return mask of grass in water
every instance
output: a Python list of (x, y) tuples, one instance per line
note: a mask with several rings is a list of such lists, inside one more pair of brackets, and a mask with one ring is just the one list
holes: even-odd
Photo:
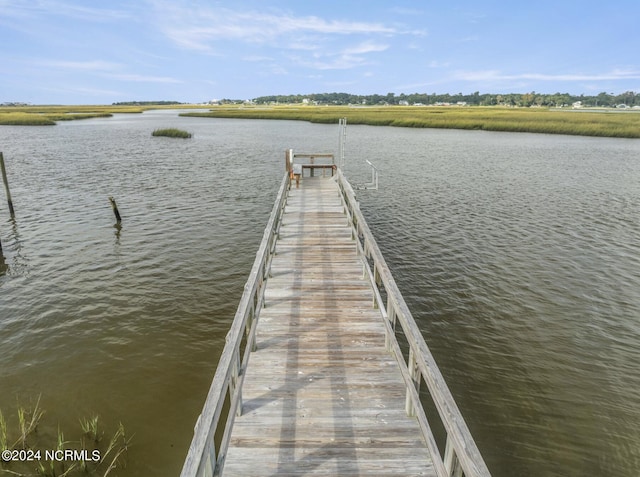
[(86, 436), (93, 440), (93, 442), (97, 444), (101, 440), (104, 433), (98, 428), (99, 415), (95, 415), (90, 418), (80, 419), (80, 424), (85, 437)]
[(102, 476), (105, 477), (113, 470), (117, 468), (118, 463), (122, 456), (128, 449), (131, 439), (126, 437), (124, 426), (120, 423), (119, 427), (115, 434), (112, 436), (107, 449), (102, 455), (100, 463), (108, 462), (109, 464)]
[(157, 129), (153, 131), (152, 136), (160, 136), (176, 138), (191, 138), (192, 134), (186, 131), (174, 128), (168, 128), (164, 129)]
[(38, 424), (45, 413), (40, 407), (40, 396), (36, 403), (32, 410), (28, 410), (21, 406), (18, 406), (19, 437), (12, 447), (14, 448), (19, 447), (23, 449), (27, 448), (27, 440), (30, 435), (36, 432)]
[(8, 449), (7, 432), (7, 427), (6, 422), (2, 413), (0, 409), (0, 451), (3, 450)]
[[(46, 431), (39, 432), (38, 427), (46, 412), (40, 407), (40, 397), (37, 402), (32, 408), (26, 408), (18, 403), (16, 415), (17, 419), (6, 419), (0, 410), (0, 450), (15, 453), (14, 461), (4, 455), (0, 462), (0, 475), (58, 477), (107, 477), (125, 465), (125, 457), (132, 439), (127, 435), (121, 422), (108, 441), (102, 442), (105, 432), (99, 424), (99, 419), (97, 415), (79, 420), (82, 435), (72, 429), (72, 434), (76, 439), (67, 439), (59, 425), (55, 437)], [(61, 458), (71, 452), (75, 456), (73, 459)], [(32, 456), (26, 460), (17, 456)], [(50, 457), (52, 452), (57, 453), (55, 458)]]

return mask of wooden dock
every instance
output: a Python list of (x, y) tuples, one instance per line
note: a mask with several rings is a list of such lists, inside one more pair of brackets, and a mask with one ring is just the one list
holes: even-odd
[[(418, 329), (405, 304), (359, 210), (353, 191), (339, 169), (333, 177), (304, 177), (298, 189), (288, 175), (284, 178), (243, 296), (201, 416), (181, 476), (231, 476), (450, 476), (486, 477), (490, 475)], [(419, 391), (425, 383), (447, 434), (446, 449), (439, 449), (424, 412)], [(402, 351), (395, 334), (402, 333), (409, 349)]]
[(224, 469), (224, 476), (322, 475), (329, 476), (370, 475), (375, 476), (430, 476), (435, 474), (416, 419), (405, 413), (405, 385), (395, 360), (385, 347), (385, 330), (379, 311), (373, 307), (374, 295), (370, 284), (363, 275), (363, 268), (335, 179), (309, 178), (303, 179), (300, 189), (292, 188), (285, 207), (274, 257), (257, 328), (256, 351), (252, 354), (244, 380), (242, 416), (236, 417)]

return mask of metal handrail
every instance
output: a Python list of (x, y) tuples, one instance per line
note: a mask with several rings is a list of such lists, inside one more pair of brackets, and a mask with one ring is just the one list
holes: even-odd
[[(201, 414), (197, 420), (192, 441), (180, 477), (210, 477), (220, 474), (223, 468), (235, 416), (242, 413), (242, 383), (251, 352), (255, 346), (256, 319), (263, 305), (265, 287), (284, 209), (290, 185), (289, 175), (285, 173), (250, 274), (229, 332), (226, 337), (224, 349), (221, 356)], [(229, 398), (230, 406), (226, 420), (222, 424), (221, 419), (226, 396)], [(223, 432), (222, 438), (216, 451), (215, 435), (219, 431)], [(241, 357), (241, 350), (244, 343), (244, 352)]]
[[(407, 413), (416, 416), (432, 458), (434, 466), (439, 477), (490, 477), (490, 473), (434, 359), (411, 313), (361, 212), (352, 187), (338, 168), (337, 179), (344, 203), (359, 249), (363, 256), (364, 268), (373, 288), (375, 304), (380, 308), (387, 332), (386, 341), (388, 348), (396, 357), (407, 387)], [(447, 435), (443, 460), (420, 400), (419, 388), (423, 379), (431, 396)], [(397, 324), (399, 324), (409, 346), (409, 356), (406, 362), (396, 338)], [(381, 284), (386, 292), (387, 302), (382, 301)], [(372, 260), (372, 267), (367, 261)]]

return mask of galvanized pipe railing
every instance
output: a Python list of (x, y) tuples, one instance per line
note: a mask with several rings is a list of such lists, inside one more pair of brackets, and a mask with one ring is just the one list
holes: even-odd
[[(235, 416), (242, 413), (242, 383), (251, 352), (255, 347), (256, 319), (263, 305), (265, 287), (285, 205), (290, 185), (289, 175), (285, 173), (250, 274), (229, 332), (226, 337), (226, 343), (218, 364), (203, 410), (197, 421), (194, 431), (194, 435), (180, 477), (212, 477), (221, 473), (224, 463)], [(227, 398), (230, 405), (227, 417), (222, 422), (223, 407)], [(222, 438), (218, 444), (215, 439), (218, 432), (222, 432)]]
[[(360, 210), (353, 189), (339, 168), (337, 178), (343, 200), (346, 214), (353, 229), (353, 233), (359, 251), (362, 255), (365, 276), (369, 277), (374, 293), (374, 305), (380, 308), (386, 328), (386, 347), (395, 355), (401, 370), (407, 389), (407, 413), (416, 417), (431, 455), (438, 477), (490, 477), (490, 473), (434, 359), (413, 317)], [(423, 380), (446, 431), (446, 444), (443, 459), (420, 400), (420, 384)], [(409, 346), (409, 355), (406, 361), (396, 336), (396, 332), (402, 332)], [(383, 300), (382, 288), (386, 295), (386, 304)]]

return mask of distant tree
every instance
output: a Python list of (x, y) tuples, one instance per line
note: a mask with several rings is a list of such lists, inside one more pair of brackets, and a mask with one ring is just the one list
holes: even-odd
[(598, 94), (596, 98), (597, 102), (596, 106), (612, 106), (614, 103), (612, 96), (605, 92), (602, 92)]
[[(632, 91), (628, 91), (617, 96), (604, 92), (596, 96), (574, 95), (567, 93), (539, 94), (534, 91), (522, 94), (513, 93), (483, 94), (477, 91), (471, 94), (464, 94), (460, 92), (454, 95), (447, 93), (442, 94), (434, 93), (417, 93), (395, 95), (395, 93), (362, 95), (335, 92), (329, 93), (317, 93), (305, 95), (277, 95), (263, 96), (253, 99), (257, 104), (274, 103), (287, 104), (300, 103), (306, 98), (318, 104), (329, 104), (336, 105), (359, 104), (374, 105), (387, 104), (394, 105), (405, 101), (410, 104), (420, 104), (431, 105), (435, 104), (465, 102), (470, 106), (486, 105), (496, 105), (528, 107), (532, 105), (550, 107), (560, 107), (580, 101), (586, 106), (602, 106), (609, 107), (623, 103), (629, 106), (640, 105), (640, 95)], [(159, 101), (157, 102), (134, 102), (118, 104), (180, 104), (176, 102)], [(242, 100), (223, 99), (221, 103), (242, 103)]]
[(614, 98), (614, 103), (617, 104), (624, 104), (628, 106), (633, 106), (635, 103), (636, 97), (635, 93), (631, 91), (626, 92), (619, 95)]

